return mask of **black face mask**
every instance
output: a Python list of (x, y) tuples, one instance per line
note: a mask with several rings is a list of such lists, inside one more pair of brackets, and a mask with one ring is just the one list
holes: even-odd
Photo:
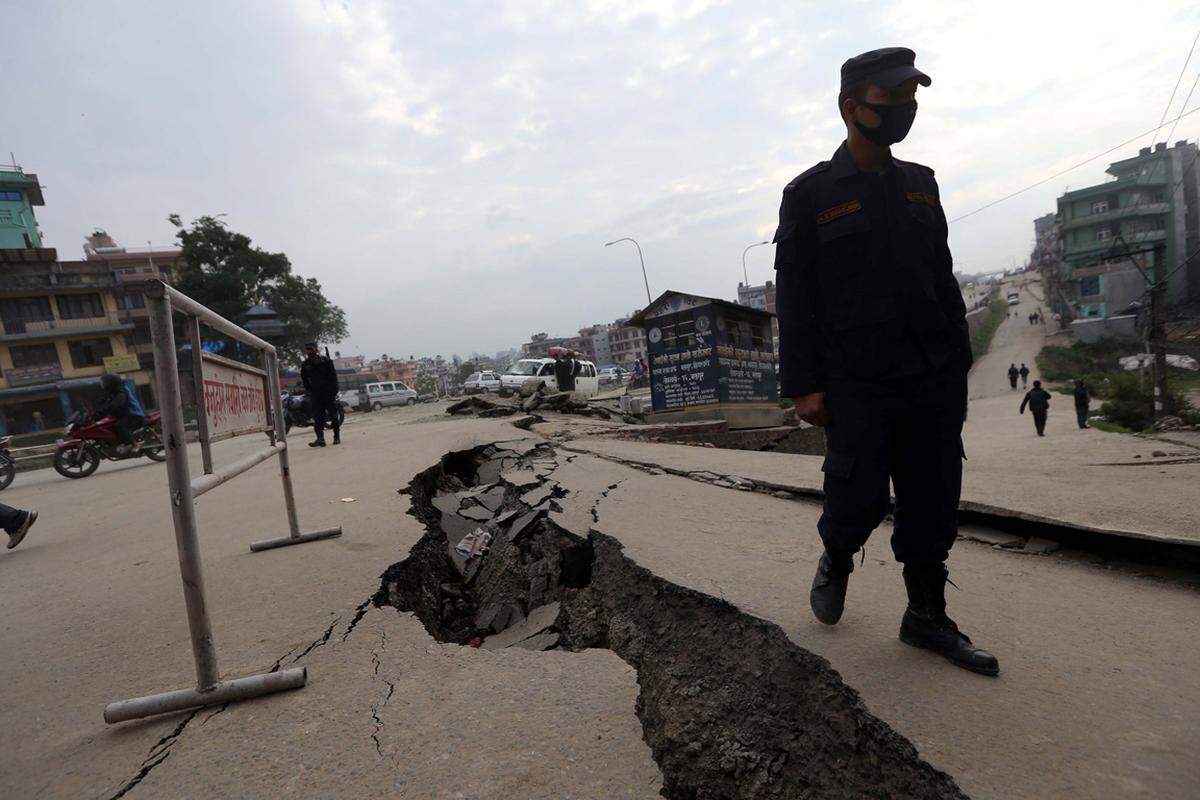
[(865, 127), (861, 122), (855, 121), (855, 125), (865, 138), (875, 144), (886, 147), (899, 142), (905, 138), (912, 127), (917, 109), (917, 102), (913, 100), (906, 103), (892, 105), (888, 104), (878, 104), (859, 101), (859, 104), (875, 112), (880, 118), (880, 124), (874, 128)]

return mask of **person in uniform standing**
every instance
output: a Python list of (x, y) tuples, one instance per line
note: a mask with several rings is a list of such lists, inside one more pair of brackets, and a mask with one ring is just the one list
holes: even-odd
[(315, 440), (309, 443), (309, 447), (325, 447), (326, 443), (324, 438), (327, 416), (333, 431), (333, 445), (340, 445), (340, 416), (337, 412), (337, 397), (339, 386), (336, 370), (330, 358), (319, 354), (317, 342), (310, 342), (305, 345), (307, 356), (301, 366), (301, 381), (308, 394), (314, 420)]
[(1019, 371), (1013, 362), (1007, 372), (1011, 388), (1015, 390), (1017, 387), (1017, 382), (1019, 375)]
[(1026, 388), (1028, 384), (1028, 379), (1030, 372), (1028, 368), (1025, 363), (1022, 363), (1019, 372), (1022, 384), (1022, 388)]
[(1074, 389), (1073, 394), (1078, 426), (1082, 430), (1090, 427), (1087, 423), (1090, 405), (1090, 395), (1083, 379), (1076, 379), (1074, 383)]
[(892, 157), (890, 146), (905, 139), (915, 118), (917, 85), (928, 86), (932, 80), (915, 67), (913, 50), (888, 47), (851, 58), (842, 65), (838, 105), (848, 136), (829, 161), (820, 162), (785, 186), (775, 238), (782, 391), (793, 399), (798, 417), (825, 430), (827, 453), (823, 464), (825, 501), (818, 528), (824, 547), (809, 596), (816, 619), (833, 626), (842, 616), (854, 556), (890, 510), (889, 479), (895, 491), (893, 553), (902, 565), (908, 601), (898, 634), (903, 642), (939, 653), (957, 665), (986, 675), (998, 675), (998, 659), (973, 645), (945, 612), (946, 561), (956, 537), (963, 453), (961, 434), (967, 403), (966, 378), (972, 359), (963, 299), (952, 269), (945, 218), (932, 168)]
[(1043, 389), (1040, 380), (1034, 380), (1034, 387), (1025, 396), (1020, 407), (1020, 413), (1024, 414), (1026, 406), (1028, 406), (1034, 419), (1035, 427), (1038, 437), (1044, 436), (1045, 427), (1051, 395)]

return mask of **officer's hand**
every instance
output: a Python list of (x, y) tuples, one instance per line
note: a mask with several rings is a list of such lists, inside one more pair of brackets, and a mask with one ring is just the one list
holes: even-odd
[(794, 402), (795, 412), (800, 419), (812, 425), (823, 427), (830, 423), (830, 417), (825, 406), (825, 392), (818, 392), (795, 397)]

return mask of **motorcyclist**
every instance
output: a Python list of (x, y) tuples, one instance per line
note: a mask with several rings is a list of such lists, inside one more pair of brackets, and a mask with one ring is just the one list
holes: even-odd
[(138, 399), (130, 390), (127, 384), (117, 374), (105, 373), (100, 380), (104, 394), (97, 405), (97, 411), (103, 416), (111, 416), (115, 418), (113, 430), (118, 440), (117, 452), (125, 456), (131, 452), (133, 443), (132, 432), (144, 425), (145, 417), (144, 412)]
[(301, 380), (309, 395), (314, 420), (315, 440), (309, 443), (310, 447), (325, 447), (324, 433), (327, 417), (333, 430), (333, 445), (340, 445), (340, 420), (337, 410), (338, 381), (336, 371), (331, 359), (318, 353), (317, 342), (308, 342), (306, 346), (307, 357), (301, 365)]

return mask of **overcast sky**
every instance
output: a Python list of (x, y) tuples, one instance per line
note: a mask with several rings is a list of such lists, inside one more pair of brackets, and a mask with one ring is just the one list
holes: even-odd
[[(5, 78), (0, 150), (40, 176), (47, 204), (37, 212), (47, 243), (73, 259), (91, 227), (104, 227), (123, 245), (172, 242), (167, 216), (225, 213), (229, 224), (267, 249), (285, 251), (300, 274), (319, 278), (331, 300), (346, 309), (351, 333), (341, 352), (380, 355), (492, 353), (522, 343), (535, 330), (561, 336), (641, 307), (646, 298), (633, 245), (603, 246), (604, 241), (633, 235), (643, 246), (652, 294), (671, 288), (733, 299), (740, 279), (742, 249), (773, 234), (782, 185), (834, 151), (845, 134), (836, 111), (839, 66), (846, 57), (880, 46), (909, 45), (934, 84), (920, 92), (917, 124), (896, 155), (933, 166), (951, 219), (1157, 125), (1200, 21), (1196, 2), (791, 2), (676, 0), (483, 1), (279, 0), (180, 2), (37, 2), (6, 6), (0, 62)], [(1151, 142), (1149, 138), (950, 227), (957, 268), (971, 273), (1009, 268), (1029, 255), (1034, 217), (1051, 210), (1064, 188), (1098, 182), (1107, 163)], [(751, 283), (772, 279), (773, 246), (748, 254)], [(1174, 117), (1200, 69), (1196, 53), (1174, 102)], [(1197, 138), (1199, 114), (1181, 121), (1172, 139)]]

